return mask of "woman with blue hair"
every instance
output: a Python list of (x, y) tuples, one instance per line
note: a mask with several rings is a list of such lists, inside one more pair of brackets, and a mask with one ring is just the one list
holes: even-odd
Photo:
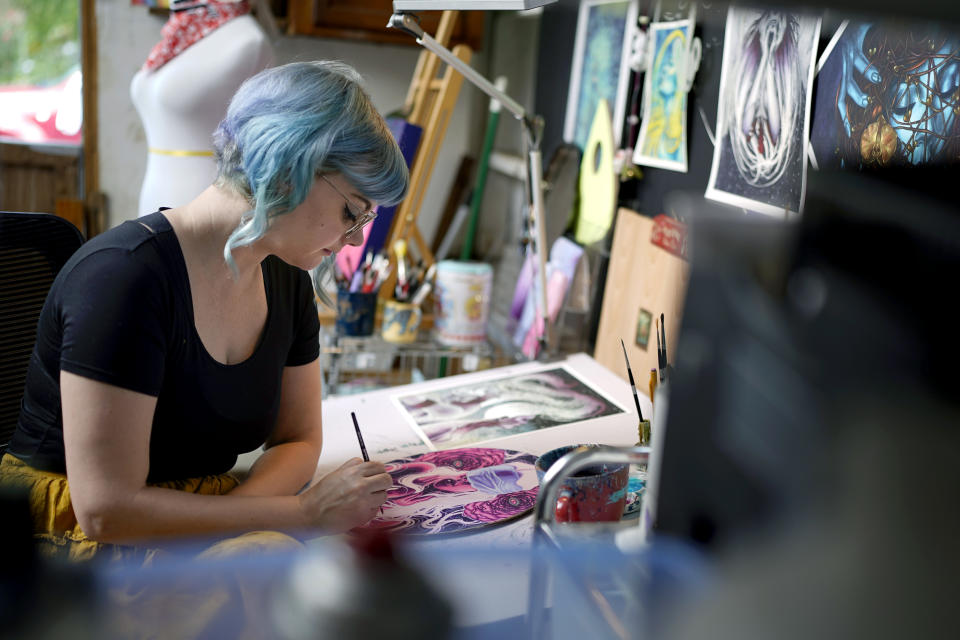
[[(17, 430), (0, 465), (0, 482), (30, 488), (35, 530), (44, 552), (80, 559), (136, 556), (168, 536), (204, 537), (258, 531), (344, 531), (369, 521), (383, 502), (391, 482), (382, 464), (353, 458), (309, 488), (321, 447), (321, 377), (314, 283), (345, 244), (358, 245), (377, 204), (396, 204), (406, 193), (409, 173), (399, 148), (350, 67), (336, 62), (293, 63), (265, 70), (242, 84), (214, 136), (218, 179), (190, 203), (129, 221), (87, 242), (69, 261), (53, 284), (41, 315)], [(264, 451), (241, 483), (228, 473), (239, 454), (264, 446)]]

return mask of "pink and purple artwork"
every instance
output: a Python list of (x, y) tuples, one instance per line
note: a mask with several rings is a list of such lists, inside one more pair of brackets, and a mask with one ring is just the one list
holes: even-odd
[(473, 443), (624, 412), (621, 408), (603, 397), (565, 368), (560, 367), (539, 372), (489, 380), (451, 388), (405, 396), (398, 399), (402, 407), (417, 426), (434, 445), (455, 446)]
[(536, 455), (495, 448), (465, 448), (426, 453), (396, 460), (385, 465), (394, 481), (380, 515), (361, 529), (368, 530), (376, 529), (405, 534), (434, 534), (460, 532), (503, 522), (524, 514), (534, 506), (538, 489), (537, 475), (534, 466)]

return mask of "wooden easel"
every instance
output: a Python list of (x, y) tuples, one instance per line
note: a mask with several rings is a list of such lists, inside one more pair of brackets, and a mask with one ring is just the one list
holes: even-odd
[[(423, 128), (423, 133), (411, 170), (409, 191), (394, 217), (388, 237), (387, 248), (394, 267), (391, 278), (380, 289), (381, 297), (391, 297), (396, 271), (396, 258), (393, 246), (397, 240), (404, 239), (415, 244), (417, 252), (427, 268), (434, 263), (434, 256), (428, 243), (423, 239), (416, 222), (445, 133), (464, 78), (458, 72), (448, 66), (441, 77), (436, 77), (441, 61), (436, 55), (424, 49), (420, 54), (404, 105), (406, 120)], [(459, 11), (444, 11), (435, 38), (440, 44), (446, 47), (458, 15)], [(469, 63), (473, 51), (466, 45), (461, 44), (452, 49), (452, 53), (465, 63)]]

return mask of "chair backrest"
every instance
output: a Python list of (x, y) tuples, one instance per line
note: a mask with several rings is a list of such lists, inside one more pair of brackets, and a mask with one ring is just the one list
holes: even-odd
[(79, 230), (65, 219), (50, 214), (0, 211), (0, 456), (5, 449), (15, 429), (20, 409), (26, 374), (36, 337), (38, 318), (52, 282), (69, 257), (80, 247), (84, 240)]

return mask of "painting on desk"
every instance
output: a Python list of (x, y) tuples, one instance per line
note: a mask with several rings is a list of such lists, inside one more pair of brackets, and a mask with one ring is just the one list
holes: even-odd
[(504, 522), (524, 514), (534, 507), (539, 481), (534, 467), (536, 455), (496, 448), (463, 448), (425, 453), (387, 462), (386, 468), (393, 481), (380, 515), (360, 529), (367, 530), (387, 530), (394, 533), (419, 535), (461, 532)]
[(396, 398), (419, 431), (437, 448), (459, 446), (624, 412), (621, 408), (596, 391), (563, 366), (542, 371), (494, 379)]

